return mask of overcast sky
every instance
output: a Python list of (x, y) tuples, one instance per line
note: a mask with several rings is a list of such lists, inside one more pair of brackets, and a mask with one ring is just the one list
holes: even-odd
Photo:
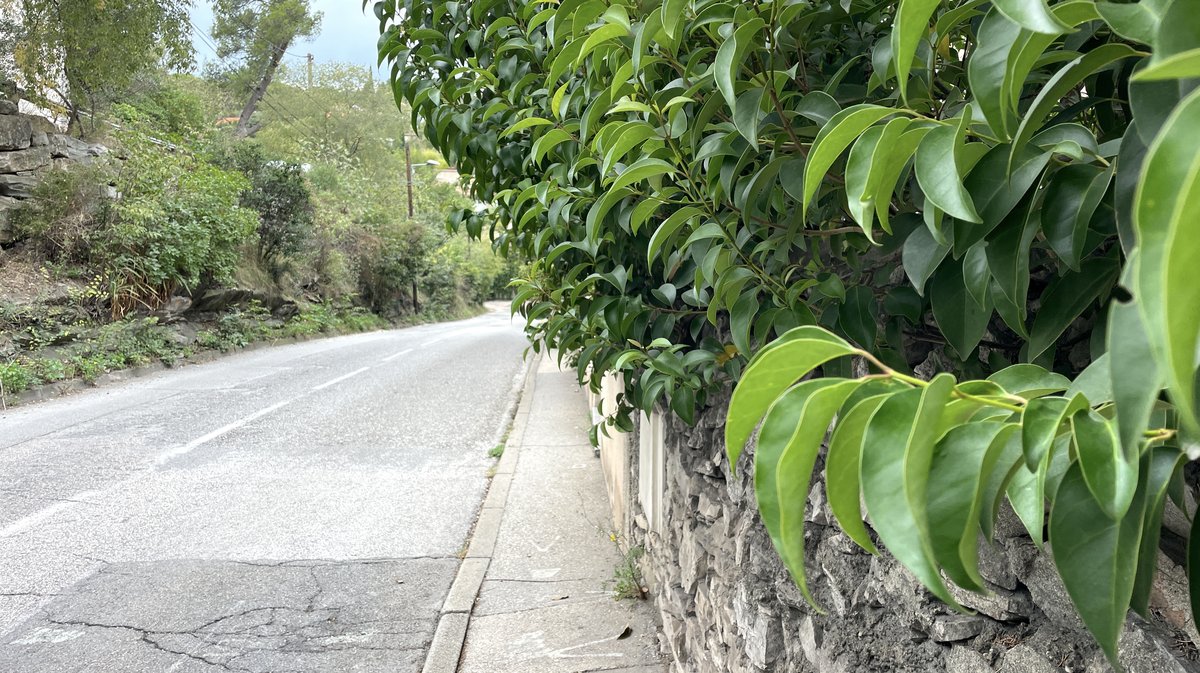
[[(378, 40), (378, 23), (372, 12), (373, 2), (368, 3), (367, 13), (362, 12), (362, 0), (310, 0), (314, 9), (323, 13), (319, 35), (313, 41), (293, 44), (288, 50), (287, 62), (303, 63), (304, 55), (311, 52), (318, 63), (341, 62), (374, 67), (376, 62), (375, 48)], [(211, 3), (207, 0), (197, 0), (191, 12), (193, 24), (205, 33), (211, 32), (212, 20)], [(198, 36), (193, 36), (198, 64), (215, 59), (212, 50)]]

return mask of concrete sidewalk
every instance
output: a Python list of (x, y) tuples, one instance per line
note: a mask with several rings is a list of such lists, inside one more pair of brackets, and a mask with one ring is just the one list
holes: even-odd
[(572, 371), (559, 371), (552, 357), (544, 357), (529, 374), (523, 398), (470, 545), (446, 604), (424, 673), (583, 673), (588, 672), (663, 673), (666, 669), (658, 654), (657, 629), (650, 604), (637, 600), (616, 600), (611, 590), (613, 574), (623, 558), (610, 536), (612, 524), (602, 472), (587, 438), (590, 419), (587, 404)]

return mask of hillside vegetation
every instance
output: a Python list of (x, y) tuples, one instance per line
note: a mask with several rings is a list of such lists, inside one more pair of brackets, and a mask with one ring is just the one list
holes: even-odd
[(173, 362), (208, 349), (228, 350), (259, 340), (316, 333), (374, 329), (390, 325), (471, 315), (485, 299), (503, 296), (514, 270), (486, 245), (444, 231), (446, 211), (473, 206), (455, 185), (436, 180), (438, 156), (424, 145), (412, 148), (413, 212), (408, 214), (404, 145), (408, 127), (385, 87), (378, 87), (367, 69), (333, 64), (317, 67), (311, 86), (283, 68), (265, 98), (271, 105), (254, 117), (262, 132), (251, 138), (238, 138), (232, 125), (217, 123), (238, 106), (213, 79), (151, 70), (141, 73), (86, 137), (112, 151), (87, 163), (63, 163), (40, 174), (40, 186), (10, 217), (16, 240), (0, 248), (0, 383), (8, 396), (33, 386), (78, 377), (92, 380), (106, 372), (156, 361)]

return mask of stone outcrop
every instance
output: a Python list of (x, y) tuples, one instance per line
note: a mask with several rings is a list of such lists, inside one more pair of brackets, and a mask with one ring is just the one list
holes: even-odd
[[(806, 536), (809, 584), (826, 615), (809, 607), (788, 575), (758, 517), (754, 502), (752, 460), (745, 456), (736, 476), (730, 474), (722, 442), (724, 407), (720, 404), (702, 413), (696, 426), (690, 428), (672, 416), (665, 421), (664, 525), (660, 533), (647, 529), (647, 517), (636, 498), (631, 503), (631, 543), (644, 545), (643, 569), (662, 618), (663, 648), (674, 661), (672, 673), (858, 673), (904, 671), (963, 673), (1105, 673), (1111, 670), (1096, 644), (1085, 632), (1053, 568), (1049, 549), (1038, 550), (1011, 509), (1003, 512), (994, 544), (982, 544), (981, 570), (991, 592), (985, 596), (959, 591), (955, 596), (975, 614), (960, 615), (929, 595), (911, 574), (887, 554), (875, 558), (860, 549), (834, 525), (818, 478), (810, 496)], [(1189, 673), (1200, 671), (1197, 633), (1191, 624), (1182, 569), (1166, 555), (1161, 555), (1149, 623), (1131, 615), (1119, 644), (1122, 662), (1129, 673)], [(632, 492), (636, 492), (638, 458), (631, 457)], [(630, 451), (639, 450), (635, 437)]]
[(41, 116), (21, 114), (19, 110), (19, 98), (15, 89), (0, 81), (0, 158), (0, 246), (14, 242), (15, 233), (12, 229), (12, 212), (21, 205), (21, 201), (31, 197), (45, 171), (67, 166), (73, 163), (87, 163), (107, 154), (107, 149), (60, 133), (53, 123)]

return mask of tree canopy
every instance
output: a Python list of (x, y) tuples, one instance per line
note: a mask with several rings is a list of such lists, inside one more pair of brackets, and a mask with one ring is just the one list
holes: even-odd
[(122, 93), (139, 73), (163, 63), (174, 68), (186, 67), (193, 61), (188, 18), (189, 4), (162, 0), (111, 0), (99, 5), (89, 0), (0, 0), (0, 12), (7, 18), (0, 22), (0, 45), (9, 45), (14, 51), (10, 66), (30, 90), (26, 93), (40, 102), (65, 106), (77, 126), (84, 114), (95, 115)]
[(1082, 617), (1111, 659), (1128, 606), (1146, 612), (1164, 503), (1200, 430), (1195, 379), (1200, 313), (1186, 270), (1200, 261), (1200, 242), (1187, 235), (1190, 214), (1200, 209), (1200, 171), (1194, 150), (1200, 134), (1200, 15), (1189, 0), (961, 0), (732, 1), (728, 0), (588, 0), (449, 3), (376, 2), (381, 28), (380, 57), (391, 64), (395, 95), (409, 104), (431, 143), (464, 173), (476, 198), (495, 204), (490, 214), (462, 212), (455, 221), (477, 236), (487, 227), (498, 248), (536, 260), (516, 299), (534, 339), (574, 359), (583, 381), (616, 372), (627, 384), (616, 426), (629, 427), (629, 410), (665, 404), (687, 421), (712, 393), (738, 381), (725, 437), (732, 467), (755, 427), (763, 421), (753, 461), (763, 523), (803, 589), (803, 508), (816, 457), (831, 419), (840, 419), (827, 453), (826, 480), (841, 525), (873, 552), (859, 509), (861, 494), (878, 538), (938, 596), (954, 605), (942, 576), (968, 589), (981, 589), (974, 557), (978, 535), (990, 536), (1000, 501), (1006, 496), (1039, 544), (1049, 536), (1061, 576)]

